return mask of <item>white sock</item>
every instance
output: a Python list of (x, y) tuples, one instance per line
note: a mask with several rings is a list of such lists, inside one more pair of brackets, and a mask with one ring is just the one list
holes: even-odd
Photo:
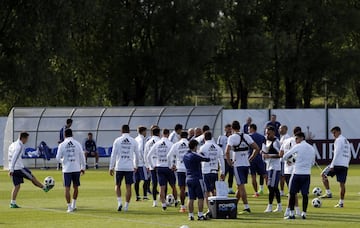
[(344, 200), (340, 199), (339, 202), (339, 204), (343, 204), (344, 202)]
[(71, 208), (71, 203), (68, 203), (67, 206), (69, 208)]
[(128, 208), (129, 204), (129, 202), (125, 202), (125, 208)]
[(202, 217), (203, 216), (203, 212), (198, 212), (198, 217)]
[(189, 217), (194, 217), (194, 214), (193, 213), (189, 213)]
[(306, 212), (302, 212), (301, 214), (302, 216), (306, 216)]
[(284, 195), (284, 191), (281, 190), (280, 193), (280, 195)]
[(167, 204), (166, 203), (162, 203), (162, 207), (167, 207)]
[(16, 200), (11, 200), (10, 203), (12, 204), (16, 204)]
[(295, 207), (296, 214), (300, 214), (300, 208), (299, 207)]
[(186, 209), (185, 205), (181, 205), (181, 209)]
[(249, 209), (249, 205), (248, 204), (244, 204), (244, 209)]
[(282, 207), (282, 205), (283, 204), (279, 203), (277, 205), (278, 208)]
[(290, 211), (289, 215), (292, 216), (294, 216), (295, 215), (293, 210), (290, 210)]
[(331, 194), (331, 193), (330, 189), (326, 189), (326, 194)]
[(72, 205), (71, 204), (72, 208), (76, 208), (76, 200), (74, 199), (73, 198)]
[(119, 206), (123, 205), (122, 204), (122, 198), (121, 197), (117, 197), (118, 205)]
[(260, 185), (260, 191), (263, 191), (264, 190), (264, 186), (262, 185)]

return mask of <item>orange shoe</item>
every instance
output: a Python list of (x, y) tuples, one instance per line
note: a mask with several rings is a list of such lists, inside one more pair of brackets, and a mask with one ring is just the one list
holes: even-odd
[(186, 213), (187, 212), (186, 208), (180, 208), (179, 212), (182, 213)]

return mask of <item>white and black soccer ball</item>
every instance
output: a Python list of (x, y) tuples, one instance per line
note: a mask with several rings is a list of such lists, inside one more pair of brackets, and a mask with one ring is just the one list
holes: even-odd
[(312, 201), (312, 206), (316, 208), (320, 208), (322, 204), (322, 201), (318, 198), (314, 198)]
[(172, 194), (168, 194), (166, 197), (166, 204), (169, 206), (173, 205), (175, 203), (175, 199), (173, 195)]
[(312, 191), (312, 192), (314, 195), (315, 196), (321, 196), (322, 192), (322, 189), (319, 187), (315, 187)]
[(296, 158), (297, 154), (295, 153), (291, 155), (287, 158), (287, 160), (286, 161), (289, 166), (293, 165), (296, 161)]
[(55, 181), (53, 177), (49, 176), (45, 178), (44, 181), (44, 185), (48, 187), (54, 187), (55, 183)]

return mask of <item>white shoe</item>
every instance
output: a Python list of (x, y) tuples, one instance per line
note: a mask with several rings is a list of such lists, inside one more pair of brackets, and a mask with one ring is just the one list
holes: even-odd
[(288, 208), (286, 208), (284, 215), (284, 217), (288, 217), (290, 214), (290, 209)]
[(263, 212), (268, 213), (272, 212), (272, 205), (270, 204), (269, 203), (265, 211)]
[(68, 213), (70, 213), (74, 211), (74, 209), (72, 207), (68, 207), (67, 212)]
[(296, 209), (295, 212), (296, 210), (295, 215), (300, 216), (301, 216), (301, 212), (300, 209)]
[(278, 207), (272, 212), (282, 212), (282, 206), (280, 205), (276, 206)]
[(124, 207), (123, 210), (125, 212), (129, 211), (128, 210), (128, 206), (126, 207)]
[(153, 201), (153, 203), (152, 207), (157, 207), (157, 201)]

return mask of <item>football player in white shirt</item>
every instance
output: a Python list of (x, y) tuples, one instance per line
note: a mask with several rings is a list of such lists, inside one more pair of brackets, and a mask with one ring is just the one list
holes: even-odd
[(290, 182), (290, 198), (289, 203), (290, 211), (289, 216), (285, 217), (285, 219), (295, 219), (294, 209), (295, 203), (295, 196), (300, 190), (303, 198), (302, 204), (303, 210), (301, 214), (302, 219), (306, 219), (306, 215), (308, 203), (308, 198), (310, 183), (311, 169), (315, 161), (315, 151), (313, 147), (305, 141), (305, 134), (302, 132), (296, 134), (296, 142), (298, 143), (283, 156), (284, 161), (287, 161), (290, 156), (296, 153), (296, 160), (294, 166), (293, 173)]
[[(153, 197), (153, 205), (151, 206), (156, 207), (157, 205), (157, 196), (158, 192), (157, 188), (158, 182), (156, 171), (150, 167), (149, 162), (147, 158), (147, 156), (149, 152), (155, 143), (160, 140), (160, 128), (157, 126), (155, 125), (151, 127), (151, 138), (147, 141), (145, 145), (144, 152), (145, 165), (148, 171), (152, 172), (151, 173), (152, 190), (151, 190)], [(155, 159), (155, 157), (154, 157), (150, 159)]]
[(281, 203), (280, 192), (278, 186), (280, 178), (281, 167), (279, 151), (280, 151), (280, 144), (279, 140), (275, 137), (275, 130), (273, 126), (268, 126), (266, 130), (266, 143), (262, 147), (262, 152), (263, 156), (266, 166), (268, 181), (267, 185), (269, 190), (269, 203), (264, 213), (272, 212), (272, 204), (275, 196), (277, 201), (277, 207), (273, 212), (282, 212), (282, 207)]
[[(206, 202), (209, 208), (209, 206), (207, 198), (211, 196), (215, 196), (215, 182), (218, 181), (218, 171), (219, 165), (221, 170), (220, 175), (220, 179), (223, 180), (225, 179), (225, 166), (223, 156), (224, 158), (222, 149), (218, 146), (212, 138), (212, 132), (208, 131), (204, 133), (205, 144), (199, 148), (200, 153), (204, 154), (203, 156), (210, 159), (210, 162), (202, 162), (202, 171), (206, 189), (206, 197), (205, 195)], [(208, 211), (207, 213), (210, 213), (209, 209)]]
[(176, 124), (173, 132), (170, 134), (169, 139), (172, 143), (175, 143), (179, 141), (180, 139), (180, 135), (182, 131), (183, 127), (181, 124)]
[(184, 155), (188, 152), (189, 148), (188, 145), (189, 143), (187, 139), (188, 137), (188, 133), (184, 131), (180, 133), (181, 138), (179, 142), (175, 143), (171, 148), (168, 154), (167, 158), (170, 162), (172, 164), (171, 169), (176, 172), (178, 185), (180, 189), (180, 199), (181, 207), (179, 212), (184, 213), (186, 212), (185, 202), (186, 192), (185, 193), (186, 185), (186, 168), (184, 164), (183, 159)]
[(351, 154), (350, 145), (349, 141), (342, 135), (341, 136), (341, 131), (340, 127), (336, 126), (331, 129), (331, 133), (332, 133), (335, 139), (334, 145), (333, 158), (331, 164), (327, 167), (324, 170), (321, 174), (323, 183), (326, 189), (326, 193), (320, 198), (332, 198), (332, 194), (330, 190), (329, 182), (327, 176), (331, 176), (332, 177), (336, 175), (337, 180), (340, 184), (340, 198), (339, 203), (334, 206), (342, 209), (344, 205), (345, 185), (347, 177), (348, 169), (351, 158)]
[[(61, 143), (59, 145), (56, 157), (57, 161), (62, 163), (62, 168), (63, 176), (65, 191), (65, 196), (67, 203), (68, 208), (66, 212), (73, 212), (76, 208), (76, 202), (78, 195), (78, 188), (80, 185), (80, 175), (83, 175), (85, 172), (86, 164), (85, 157), (84, 153), (82, 149), (82, 145), (72, 137), (73, 135), (71, 128), (65, 130), (65, 140)], [(70, 192), (71, 182), (74, 190), (72, 203), (70, 203)]]
[(135, 184), (134, 184), (136, 196), (136, 201), (140, 201), (141, 199), (139, 191), (140, 186), (139, 185), (141, 180), (144, 181), (143, 186), (143, 198), (144, 200), (148, 200), (147, 193), (149, 190), (149, 186), (150, 182), (149, 177), (149, 172), (146, 167), (145, 164), (144, 153), (144, 149), (146, 141), (146, 134), (147, 128), (143, 126), (139, 126), (137, 130), (138, 131), (138, 135), (135, 139), (138, 144), (139, 157), (139, 161), (138, 168), (135, 174)]
[[(291, 137), (287, 132), (288, 132), (288, 127), (286, 125), (282, 125), (279, 127), (280, 141), (280, 145), (282, 145), (285, 140)], [(284, 163), (281, 159), (281, 168), (280, 185), (280, 196), (285, 196), (284, 191), (285, 182), (284, 167)]]
[(125, 202), (124, 211), (128, 211), (128, 207), (130, 202), (131, 196), (131, 184), (133, 184), (135, 180), (135, 173), (137, 169), (138, 165), (138, 156), (139, 152), (138, 149), (138, 145), (134, 138), (129, 135), (130, 131), (130, 127), (127, 125), (122, 125), (122, 136), (115, 139), (113, 145), (113, 149), (110, 160), (109, 168), (109, 172), (112, 177), (115, 169), (115, 190), (117, 198), (118, 204), (118, 211), (122, 210), (121, 185), (122, 180), (125, 178), (126, 190), (126, 197)]
[(26, 144), (30, 135), (26, 132), (21, 132), (19, 139), (12, 143), (9, 147), (8, 155), (9, 165), (9, 175), (12, 179), (14, 187), (12, 191), (11, 196), (10, 208), (20, 208), (16, 203), (17, 195), (20, 189), (20, 185), (24, 182), (24, 178), (29, 180), (36, 186), (43, 189), (46, 192), (51, 190), (39, 182), (29, 169), (25, 168), (22, 160), (22, 156), (24, 152), (25, 148), (25, 144)]
[[(302, 132), (301, 127), (297, 126), (293, 129), (293, 137), (291, 137), (285, 140), (284, 141), (281, 146), (280, 151), (280, 157), (283, 157), (292, 147), (296, 145), (295, 134)], [(288, 189), (290, 188), (289, 183), (291, 176), (293, 172), (293, 167), (295, 166), (287, 164), (287, 162), (283, 161), (284, 165), (284, 173), (285, 181), (288, 187)], [(301, 213), (300, 210), (298, 206), (298, 198), (296, 193), (295, 200), (295, 207), (296, 215), (299, 215), (300, 217)], [(289, 216), (290, 210), (289, 206), (289, 202), (288, 201), (288, 205), (285, 211), (284, 216), (285, 217)]]
[[(249, 171), (250, 161), (252, 161), (259, 152), (259, 148), (252, 138), (247, 134), (240, 133), (240, 123), (237, 121), (233, 121), (232, 126), (234, 133), (229, 137), (227, 146), (226, 151), (226, 159), (229, 165), (234, 168), (234, 174), (237, 184), (238, 188), (236, 196), (239, 202), (241, 196), (244, 206), (244, 213), (249, 213), (251, 212), (250, 208), (248, 204), (246, 191), (245, 186), (247, 179)], [(250, 156), (248, 155), (249, 147), (253, 150), (252, 154)], [(232, 160), (230, 157), (230, 153), (231, 149), (234, 152)]]
[(234, 171), (232, 167), (230, 167), (226, 161), (226, 159), (225, 155), (228, 138), (232, 133), (232, 131), (231, 124), (226, 124), (224, 128), (225, 133), (224, 134), (219, 136), (217, 142), (218, 145), (222, 148), (224, 156), (225, 170), (225, 177), (228, 173), (228, 193), (231, 194), (235, 194), (235, 193), (232, 188), (233, 184), (234, 175)]
[(202, 128), (202, 134), (194, 139), (197, 140), (199, 144), (198, 147), (199, 148), (206, 143), (205, 142), (204, 136), (205, 132), (209, 131), (210, 129), (211, 128), (207, 125), (204, 125)]
[[(175, 208), (178, 204), (177, 197), (177, 190), (175, 186), (176, 182), (175, 172), (171, 168), (171, 163), (168, 159), (168, 154), (173, 144), (168, 138), (170, 133), (168, 129), (163, 129), (163, 137), (152, 147), (147, 156), (147, 159), (151, 168), (155, 169), (157, 174), (158, 180), (160, 187), (160, 200), (162, 203), (162, 208), (164, 211), (167, 209), (166, 198), (166, 189), (168, 182), (171, 187), (173, 195), (175, 199)], [(156, 160), (151, 159), (152, 157), (156, 157)]]

